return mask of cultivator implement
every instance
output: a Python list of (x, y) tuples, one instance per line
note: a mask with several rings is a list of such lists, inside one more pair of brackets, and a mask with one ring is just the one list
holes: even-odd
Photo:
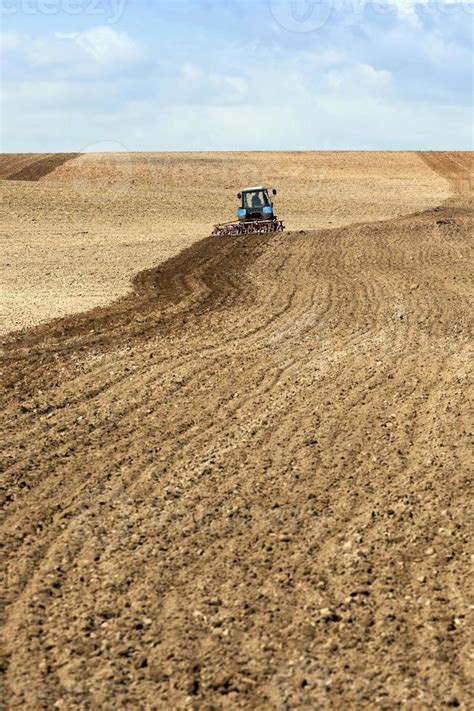
[(283, 222), (279, 220), (260, 220), (256, 219), (251, 221), (238, 221), (215, 225), (212, 234), (214, 236), (228, 236), (254, 234), (266, 234), (270, 233), (283, 232), (284, 228)]

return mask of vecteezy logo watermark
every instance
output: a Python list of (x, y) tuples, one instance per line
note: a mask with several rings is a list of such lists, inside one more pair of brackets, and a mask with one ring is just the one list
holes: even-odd
[(56, 15), (60, 14), (73, 15), (85, 15), (105, 18), (108, 23), (113, 24), (120, 21), (125, 10), (128, 0), (0, 0), (0, 15), (8, 16), (17, 14), (34, 15), (38, 14), (47, 15)]
[(367, 9), (376, 14), (385, 15), (390, 13), (413, 14), (418, 13), (427, 15), (431, 14), (452, 15), (458, 12), (463, 12), (472, 15), (474, 8), (474, 0), (268, 0), (270, 11), (277, 23), (283, 28), (291, 32), (300, 33), (310, 33), (321, 29), (329, 21), (334, 9), (345, 14), (362, 15)]
[(273, 16), (280, 26), (287, 30), (298, 33), (306, 33), (313, 32), (324, 26), (331, 16), (333, 9), (333, 4), (332, 0), (269, 0), (270, 9)]

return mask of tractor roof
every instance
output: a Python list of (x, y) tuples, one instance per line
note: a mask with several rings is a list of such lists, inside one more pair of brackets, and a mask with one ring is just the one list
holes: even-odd
[(245, 188), (240, 192), (247, 193), (245, 192), (250, 192), (266, 190), (267, 188), (263, 186), (258, 186), (254, 187), (251, 187)]

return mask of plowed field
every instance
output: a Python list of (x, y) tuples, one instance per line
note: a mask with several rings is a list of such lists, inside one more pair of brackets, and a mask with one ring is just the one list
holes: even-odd
[[(7, 335), (4, 340), (5, 405), (2, 426), (5, 466), (2, 535), (6, 560), (3, 629), (3, 696), (9, 709), (227, 708), (432, 709), (472, 707), (472, 601), (469, 597), (472, 422), (470, 418), (472, 334), (472, 153), (332, 155), (331, 192), (307, 202), (300, 191), (301, 220), (288, 209), (290, 232), (256, 238), (196, 239), (208, 216), (208, 206), (183, 217), (182, 252), (168, 233), (169, 258), (134, 277), (133, 290), (112, 303)], [(22, 220), (35, 200), (44, 207), (43, 233), (53, 230), (54, 219), (66, 220), (73, 171), (92, 166), (92, 157), (77, 157), (32, 184), (7, 180), (0, 185)], [(149, 185), (129, 200), (123, 230), (132, 230), (132, 213), (154, 189)], [(105, 232), (109, 217), (85, 202), (83, 221), (90, 213)], [(176, 182), (170, 209), (178, 214), (184, 200)], [(57, 213), (41, 204), (46, 195), (58, 197)], [(140, 264), (140, 240), (136, 238), (130, 270)], [(346, 176), (366, 168), (352, 192)], [(384, 174), (379, 165), (385, 160), (398, 167)], [(145, 245), (148, 259), (158, 254)], [(398, 183), (388, 184), (399, 169)]]
[(0, 244), (4, 265), (2, 269), (1, 330), (19, 329), (107, 303), (130, 292), (131, 281), (137, 273), (171, 257), (210, 234), (214, 223), (233, 219), (237, 205), (236, 193), (242, 186), (264, 183), (278, 188), (277, 207), (289, 230), (316, 229), (397, 216), (436, 205), (449, 195), (449, 185), (413, 153), (248, 153), (136, 154), (118, 153), (114, 154), (12, 155), (0, 156)]

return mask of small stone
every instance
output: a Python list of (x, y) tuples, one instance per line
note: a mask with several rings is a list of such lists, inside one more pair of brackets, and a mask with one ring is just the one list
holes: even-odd
[(199, 679), (196, 678), (189, 682), (187, 686), (187, 690), (188, 696), (194, 696), (199, 694), (200, 687), (200, 683)]
[(338, 622), (342, 619), (341, 616), (336, 613), (328, 608), (322, 608), (320, 611), (321, 616), (325, 622)]
[(208, 604), (211, 606), (218, 607), (222, 605), (222, 600), (218, 597), (214, 597), (216, 598), (210, 598), (207, 600), (207, 604)]

